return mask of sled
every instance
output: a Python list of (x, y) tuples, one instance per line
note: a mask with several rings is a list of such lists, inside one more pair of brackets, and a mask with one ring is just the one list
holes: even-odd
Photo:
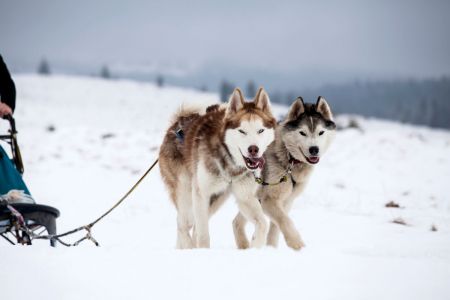
[[(31, 245), (30, 230), (34, 236), (44, 235), (52, 235), (56, 234), (56, 218), (58, 218), (60, 213), (57, 209), (46, 205), (21, 203), (9, 204), (11, 206), (22, 216), (26, 227), (17, 226), (17, 216), (8, 208), (7, 204), (2, 203), (0, 206), (0, 235), (5, 239), (12, 244), (17, 244), (8, 237), (8, 235), (12, 235), (18, 244)], [(56, 240), (50, 240), (50, 244), (53, 248), (56, 244)], [(25, 227), (29, 230), (24, 230)]]
[[(9, 203), (5, 201), (0, 201), (0, 236), (12, 244), (16, 244), (31, 245), (31, 241), (35, 238), (40, 236), (47, 235), (56, 235), (56, 220), (61, 213), (55, 208), (50, 206), (38, 204), (18, 203)], [(15, 167), (21, 175), (24, 171), (24, 167), (20, 151), (17, 140), (17, 132), (14, 119), (11, 115), (4, 118), (9, 121), (10, 127), (8, 134), (0, 135), (0, 139), (10, 145), (12, 156), (12, 161)], [(50, 244), (52, 247), (56, 246), (56, 240), (50, 238)], [(16, 242), (13, 241), (15, 238)]]

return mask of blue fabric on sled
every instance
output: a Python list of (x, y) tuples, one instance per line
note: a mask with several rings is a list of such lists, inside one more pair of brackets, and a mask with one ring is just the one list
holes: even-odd
[(7, 193), (11, 190), (23, 190), (26, 194), (31, 195), (27, 187), (24, 182), (20, 173), (16, 169), (13, 163), (8, 156), (4, 150), (0, 145), (0, 195), (3, 195)]

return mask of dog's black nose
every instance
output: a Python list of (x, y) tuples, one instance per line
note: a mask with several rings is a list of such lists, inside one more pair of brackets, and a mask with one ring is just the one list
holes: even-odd
[(309, 150), (310, 154), (315, 156), (316, 155), (319, 153), (319, 148), (317, 146), (313, 146), (309, 148)]
[(259, 152), (259, 148), (255, 145), (251, 145), (253, 146), (249, 146), (248, 151), (251, 156), (257, 156), (258, 152)]

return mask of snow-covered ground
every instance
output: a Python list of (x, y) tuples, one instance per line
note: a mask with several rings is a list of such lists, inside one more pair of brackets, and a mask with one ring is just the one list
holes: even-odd
[[(87, 242), (76, 248), (50, 248), (45, 241), (36, 241), (33, 247), (13, 246), (0, 242), (1, 264), (0, 299), (258, 299), (450, 299), (450, 198), (448, 190), (450, 175), (450, 132), (375, 120), (357, 118), (363, 130), (350, 129), (339, 131), (334, 144), (318, 166), (305, 193), (297, 201), (291, 214), (307, 245), (300, 253), (287, 248), (281, 238), (279, 249), (268, 248), (240, 251), (235, 249), (231, 223), (237, 209), (231, 198), (211, 221), (211, 250), (174, 250), (176, 229), (175, 213), (156, 169), (124, 204), (94, 228), (94, 236), (99, 240), (101, 248)], [(154, 160), (170, 115), (183, 102), (215, 102), (217, 95), (170, 87), (158, 88), (150, 84), (119, 80), (111, 81), (83, 77), (17, 75), (18, 105), (16, 116), (22, 153), (25, 161), (25, 179), (37, 201), (60, 208), (59, 233), (93, 220), (122, 196)], [(385, 208), (388, 201), (397, 202), (402, 208)], [(407, 226), (391, 223), (397, 218), (403, 219)], [(338, 117), (339, 123), (347, 123), (350, 117)], [(0, 132), (7, 129), (6, 122), (0, 122)], [(277, 107), (277, 114), (281, 115), (285, 108)], [(438, 231), (430, 231), (433, 224)]]

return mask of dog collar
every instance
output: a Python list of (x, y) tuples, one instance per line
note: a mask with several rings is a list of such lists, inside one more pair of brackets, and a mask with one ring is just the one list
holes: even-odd
[(289, 164), (293, 164), (293, 165), (302, 163), (302, 161), (295, 159), (290, 153), (288, 154), (289, 160)]

